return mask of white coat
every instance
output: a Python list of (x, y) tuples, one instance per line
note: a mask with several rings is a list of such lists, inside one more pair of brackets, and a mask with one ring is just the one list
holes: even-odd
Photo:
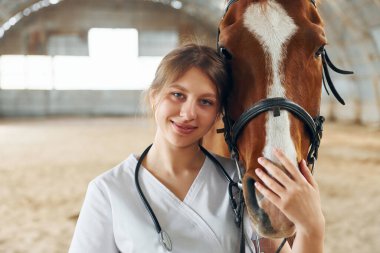
[[(211, 160), (207, 158), (183, 201), (179, 199), (147, 170), (142, 167), (139, 172), (139, 179), (142, 190), (153, 210), (163, 230), (167, 232), (171, 240), (174, 253), (239, 253), (240, 231), (234, 223), (234, 216), (229, 202), (228, 187), (228, 182)], [(138, 194), (134, 179), (134, 175), (137, 159), (135, 155), (130, 155), (127, 159), (117, 166), (94, 179), (89, 185), (76, 227), (70, 248), (68, 253), (111, 253), (115, 252), (134, 253), (162, 253), (167, 252), (159, 242), (159, 238), (151, 218)], [(232, 161), (216, 156), (228, 173), (234, 179), (235, 170)], [(250, 239), (256, 236), (249, 225), (249, 221), (245, 218), (246, 233)], [(246, 253), (250, 251), (246, 247)]]

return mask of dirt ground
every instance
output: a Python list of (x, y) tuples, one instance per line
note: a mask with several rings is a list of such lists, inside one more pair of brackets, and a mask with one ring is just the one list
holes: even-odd
[[(132, 152), (139, 153), (151, 141), (154, 131), (153, 124), (146, 119), (130, 118), (57, 118), (55, 119), (26, 119), (0, 120), (0, 252), (8, 253), (25, 252), (41, 253), (67, 252), (75, 225), (76, 217), (80, 210), (88, 182), (97, 175), (119, 163)], [(323, 209), (326, 217), (326, 253), (341, 253), (354, 252), (369, 253), (380, 252), (380, 187), (380, 129), (346, 124), (338, 124), (326, 123), (325, 130), (315, 175), (320, 185)]]

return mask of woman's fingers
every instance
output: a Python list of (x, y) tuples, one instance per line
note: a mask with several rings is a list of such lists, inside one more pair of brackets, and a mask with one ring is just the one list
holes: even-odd
[(273, 150), (280, 163), (282, 164), (283, 168), (280, 168), (276, 165), (264, 157), (260, 157), (258, 160), (259, 164), (265, 168), (265, 171), (258, 169), (256, 171), (257, 176), (262, 180), (264, 186), (275, 194), (280, 197), (285, 196), (285, 191), (293, 192), (301, 186), (306, 184), (311, 185), (314, 189), (318, 189), (317, 184), (311, 173), (304, 160), (299, 164), (299, 168), (292, 163), (281, 150)]
[[(281, 150), (274, 149), (274, 153), (284, 168), (280, 168), (269, 160), (261, 156), (258, 160), (259, 164), (265, 168), (266, 172), (261, 172), (263, 174), (255, 173), (260, 177), (263, 181), (266, 186), (270, 189), (276, 192), (281, 193), (281, 189), (286, 189), (290, 187), (294, 184), (300, 184), (302, 182), (307, 182), (315, 188), (316, 182), (308, 168), (304, 160), (299, 164), (299, 168), (292, 163)], [(274, 182), (281, 186), (281, 188), (276, 188), (272, 189), (272, 186), (277, 187)]]
[(258, 182), (255, 182), (255, 186), (258, 191), (267, 199), (275, 205), (278, 206), (281, 200), (280, 197), (270, 190), (265, 186), (262, 184)]
[(315, 188), (317, 188), (317, 183), (314, 178), (309, 169), (305, 161), (306, 160), (302, 160), (300, 164), (300, 170), (305, 179)]
[(298, 169), (288, 158), (281, 150), (275, 148), (274, 151), (274, 153), (277, 158), (289, 173), (293, 178), (293, 179), (297, 180), (298, 179), (300, 175), (300, 171)]
[[(281, 167), (277, 166), (270, 161), (264, 158), (257, 160), (266, 170), (256, 169), (256, 173), (261, 181), (255, 183), (256, 189), (267, 199), (271, 202), (293, 222), (296, 226), (297, 231), (308, 231), (323, 230), (324, 226), (324, 218), (321, 209), (319, 192), (317, 184), (304, 160), (299, 164), (295, 165), (280, 151), (274, 151), (275, 154), (281, 164)], [(310, 217), (316, 217), (311, 220)]]
[(291, 179), (277, 166), (270, 161), (262, 157), (258, 159), (259, 164), (263, 166), (271, 176), (277, 180), (280, 184), (284, 186), (289, 183)]
[(267, 188), (268, 188), (274, 193), (279, 196), (282, 194), (285, 189), (284, 188), (277, 179), (275, 179), (270, 176), (266, 173), (260, 169), (259, 168), (255, 170), (255, 171), (258, 177), (260, 178)]

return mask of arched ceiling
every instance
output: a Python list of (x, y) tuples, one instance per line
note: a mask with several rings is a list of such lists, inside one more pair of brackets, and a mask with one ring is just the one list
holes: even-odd
[[(340, 32), (350, 32), (350, 30), (361, 30), (364, 32), (369, 29), (380, 26), (380, 15), (378, 15), (380, 8), (380, 0), (337, 0), (331, 1), (323, 0), (320, 9), (328, 27), (335, 31), (342, 29)], [(213, 25), (217, 24), (223, 12), (225, 0), (137, 0), (114, 0), (115, 2), (134, 1), (148, 1), (155, 2), (171, 6), (174, 8), (178, 8), (193, 16), (206, 21)], [(17, 24), (18, 20), (24, 15), (29, 15), (33, 12), (52, 5), (57, 4), (65, 0), (0, 0), (0, 26), (3, 30), (0, 27), (0, 38), (2, 32), (12, 28), (12, 26)]]
[[(354, 27), (345, 27), (345, 30), (353, 28), (365, 30), (372, 27), (380, 26), (380, 15), (378, 15), (380, 8), (380, 0), (337, 0), (331, 1), (323, 0), (320, 9), (325, 19), (329, 20), (328, 26), (333, 26), (338, 23), (338, 27), (343, 22)], [(138, 0), (114, 0), (115, 2), (132, 1), (148, 1), (160, 3), (172, 6), (174, 8), (179, 8), (191, 15), (200, 19), (208, 21), (211, 24), (217, 24), (223, 12), (225, 0)], [(5, 28), (14, 25), (22, 15), (29, 15), (31, 12), (36, 11), (54, 4), (58, 4), (65, 0), (0, 0), (0, 27), (5, 24)]]
[[(3, 26), (3, 31), (0, 30), (0, 36), (14, 25), (24, 16), (30, 15), (32, 12), (57, 4), (65, 0), (0, 0), (0, 27)], [(114, 0), (115, 2), (134, 1), (150, 1), (168, 5), (176, 9), (180, 9), (189, 14), (202, 20), (206, 20), (212, 24), (217, 24), (219, 20), (224, 7), (224, 0), (210, 0), (206, 1), (202, 0)]]

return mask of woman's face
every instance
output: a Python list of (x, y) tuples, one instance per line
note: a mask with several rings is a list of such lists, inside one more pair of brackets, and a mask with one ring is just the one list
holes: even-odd
[(163, 90), (161, 94), (153, 96), (151, 100), (154, 106), (154, 113), (157, 126), (157, 131), (156, 136), (167, 143), (176, 147), (187, 147), (193, 145), (198, 145), (199, 140), (207, 133), (215, 121), (217, 117), (219, 109), (219, 100), (215, 84), (201, 71), (196, 68), (190, 68), (184, 75), (174, 82), (170, 84)]

